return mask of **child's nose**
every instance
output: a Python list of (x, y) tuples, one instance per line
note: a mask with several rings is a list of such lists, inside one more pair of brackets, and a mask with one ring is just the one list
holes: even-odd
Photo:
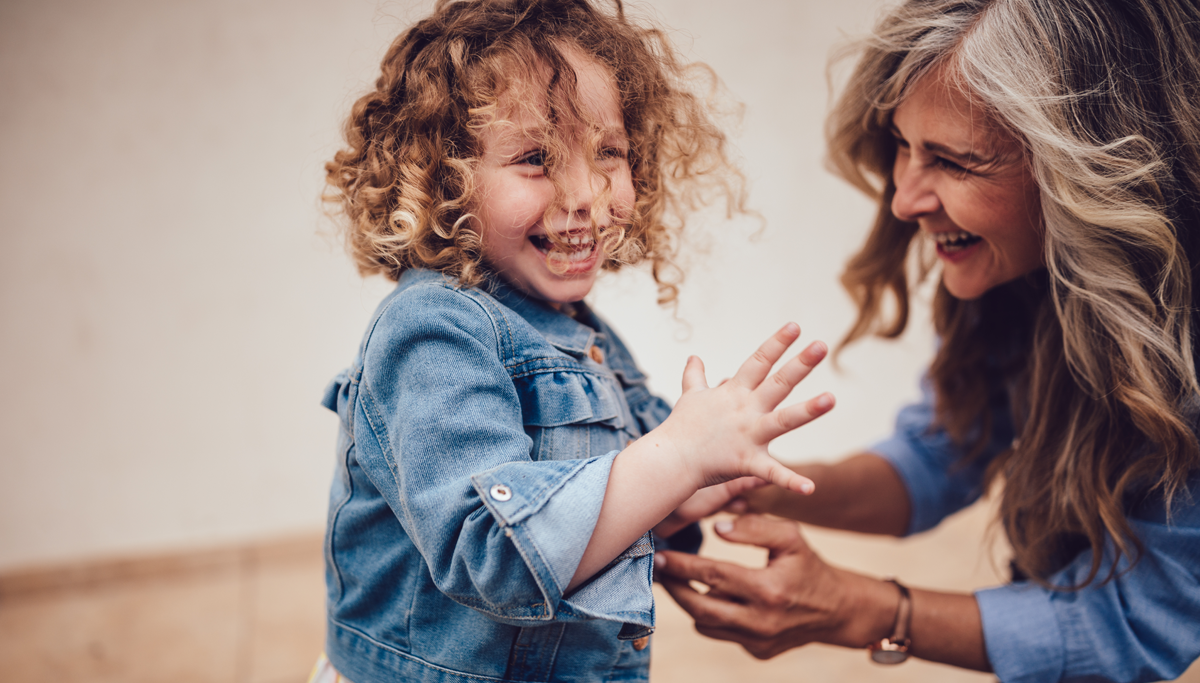
[(565, 195), (565, 203), (567, 211), (573, 215), (577, 215), (584, 220), (588, 220), (594, 204), (603, 191), (605, 183), (604, 177), (597, 171), (592, 169), (585, 160), (577, 158), (571, 162), (562, 180), (562, 188)]

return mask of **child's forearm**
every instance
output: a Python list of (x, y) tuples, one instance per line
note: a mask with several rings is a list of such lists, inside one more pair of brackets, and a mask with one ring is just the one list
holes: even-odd
[(588, 545), (567, 590), (572, 590), (603, 568), (692, 495), (701, 485), (687, 469), (684, 459), (687, 454), (680, 454), (674, 445), (655, 430), (631, 444), (614, 459), (599, 516)]

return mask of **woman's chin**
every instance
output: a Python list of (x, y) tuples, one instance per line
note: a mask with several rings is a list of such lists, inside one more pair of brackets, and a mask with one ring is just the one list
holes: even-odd
[(990, 284), (985, 279), (971, 276), (962, 277), (951, 273), (944, 272), (942, 282), (946, 289), (954, 298), (965, 301), (978, 299), (999, 283)]

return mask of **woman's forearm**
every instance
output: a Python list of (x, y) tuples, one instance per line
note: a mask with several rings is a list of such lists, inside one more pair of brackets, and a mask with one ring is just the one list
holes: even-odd
[(913, 604), (912, 621), (910, 631), (911, 644), (909, 652), (914, 656), (928, 660), (980, 671), (991, 671), (983, 637), (981, 616), (977, 601), (972, 594), (946, 593), (916, 589), (910, 589)]
[(811, 495), (800, 495), (775, 487), (765, 487), (745, 494), (749, 511), (767, 513), (823, 527), (866, 533), (900, 536), (905, 534), (908, 528), (911, 510), (907, 489), (890, 464), (880, 456), (870, 453), (860, 453), (833, 464), (816, 463), (793, 466), (794, 471), (813, 480), (817, 487)]
[[(911, 614), (907, 630), (910, 641), (909, 654), (923, 659), (981, 671), (990, 671), (982, 631), (982, 623), (977, 602), (972, 594), (940, 592), (910, 588)], [(843, 570), (833, 570), (841, 575), (840, 583), (846, 603), (842, 611), (845, 623), (819, 640), (832, 644), (850, 647), (861, 647), (893, 634), (899, 609), (899, 591), (894, 584)]]

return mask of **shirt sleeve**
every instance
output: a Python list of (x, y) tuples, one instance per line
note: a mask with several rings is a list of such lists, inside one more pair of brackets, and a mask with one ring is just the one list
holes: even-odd
[(946, 517), (976, 501), (983, 493), (982, 482), (987, 466), (994, 457), (1011, 445), (1014, 434), (1006, 396), (1003, 392), (995, 392), (991, 402), (992, 422), (989, 440), (981, 454), (967, 460), (968, 447), (953, 442), (948, 433), (935, 422), (934, 392), (930, 380), (922, 381), (922, 400), (901, 410), (898, 415), (894, 435), (868, 449), (886, 459), (893, 467), (905, 485), (910, 498), (911, 510), (908, 535), (931, 529)]
[(382, 315), (365, 350), (359, 404), (367, 429), (357, 425), (355, 432), (376, 442), (380, 460), (363, 465), (425, 560), (432, 581), (442, 593), (497, 620), (518, 625), (557, 620), (606, 619), (648, 628), (654, 624), (651, 585), (652, 557), (648, 535), (571, 596), (563, 596), (594, 530), (616, 451), (584, 459), (535, 461), (531, 457), (532, 439), (525, 433), (520, 398), (502, 358), (497, 326), (477, 301), (448, 288), (418, 286), (402, 292)]
[[(1158, 512), (1129, 520), (1145, 547), (1145, 553), (1131, 569), (1126, 561), (1116, 579), (1074, 591), (1045, 588), (1028, 581), (976, 592), (987, 650), (994, 672), (1005, 683), (1048, 683), (1058, 681), (1096, 681), (1133, 682), (1175, 679), (1200, 655), (1200, 507), (1193, 498), (1184, 505), (1177, 503), (1169, 522), (1162, 513), (1162, 500), (1157, 500)], [(1087, 576), (1093, 553), (1087, 550), (1049, 580), (1052, 585), (1067, 586), (1081, 582)], [(1099, 579), (1103, 579), (1113, 557), (1109, 545)], [(1191, 496), (1200, 491), (1200, 477), (1192, 477)]]

